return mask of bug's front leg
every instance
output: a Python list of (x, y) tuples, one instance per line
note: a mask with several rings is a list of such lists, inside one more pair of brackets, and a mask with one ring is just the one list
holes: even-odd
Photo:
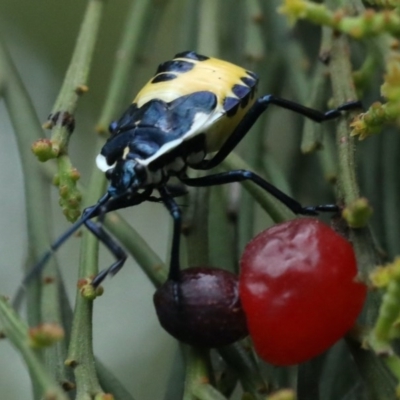
[(119, 245), (103, 228), (101, 224), (89, 220), (84, 224), (90, 231), (93, 234), (98, 238), (100, 242), (104, 244), (111, 253), (115, 256), (116, 260), (111, 266), (97, 274), (91, 283), (95, 288), (99, 286), (102, 282), (109, 274), (113, 276), (122, 268), (127, 258), (127, 255), (123, 249)]

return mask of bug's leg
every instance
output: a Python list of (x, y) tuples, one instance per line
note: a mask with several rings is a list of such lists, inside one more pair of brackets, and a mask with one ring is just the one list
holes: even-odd
[(157, 190), (159, 190), (161, 197), (161, 201), (162, 201), (172, 217), (174, 222), (173, 232), (171, 253), (169, 274), (167, 279), (178, 282), (180, 279), (180, 238), (182, 218), (181, 217), (181, 211), (179, 207), (171, 195), (165, 187), (161, 187)]
[(182, 182), (189, 186), (201, 187), (218, 185), (249, 180), (253, 182), (268, 192), (284, 204), (296, 214), (309, 215), (316, 215), (320, 212), (335, 212), (339, 210), (338, 206), (333, 204), (331, 205), (323, 205), (304, 207), (298, 202), (289, 196), (287, 195), (258, 175), (251, 171), (245, 170), (236, 170), (197, 178), (190, 178), (185, 176), (181, 177)]
[(111, 253), (115, 256), (116, 260), (111, 266), (97, 274), (95, 278), (92, 281), (91, 286), (98, 287), (106, 277), (109, 274), (113, 276), (122, 268), (127, 258), (127, 256), (125, 252), (118, 244), (103, 228), (101, 224), (89, 220), (85, 222), (85, 226), (106, 246)]
[(104, 214), (126, 208), (138, 205), (145, 201), (149, 200), (151, 198), (151, 194), (154, 188), (150, 187), (144, 191), (140, 193), (136, 193), (132, 195), (128, 193), (121, 196), (110, 199), (105, 208), (96, 210), (98, 211), (92, 215), (92, 217), (99, 216), (104, 216)]
[(172, 217), (174, 222), (173, 231), (171, 252), (170, 259), (170, 265), (169, 269), (168, 280), (171, 280), (173, 283), (173, 297), (176, 303), (180, 305), (180, 293), (179, 289), (180, 275), (181, 268), (180, 267), (180, 239), (182, 218), (181, 217), (181, 211), (179, 207), (171, 195), (165, 187), (162, 187), (158, 189), (160, 193), (162, 201)]
[(358, 109), (362, 107), (360, 101), (354, 101), (348, 102), (334, 109), (323, 112), (304, 106), (298, 103), (271, 95), (267, 95), (258, 99), (249, 110), (233, 132), (228, 138), (221, 148), (211, 159), (207, 159), (193, 166), (194, 169), (208, 170), (216, 166), (222, 162), (244, 137), (259, 117), (268, 107), (271, 104), (293, 111), (306, 117), (318, 123), (337, 118), (342, 115), (343, 111)]
[(114, 256), (116, 260), (111, 266), (97, 274), (92, 281), (92, 286), (98, 287), (107, 276), (108, 275), (114, 276), (123, 266), (127, 258), (127, 255), (121, 247), (103, 228), (102, 224), (106, 213), (117, 210), (137, 205), (151, 198), (151, 195), (153, 188), (149, 187), (143, 192), (132, 195), (128, 193), (116, 198), (110, 199), (106, 206), (98, 210), (93, 216), (99, 216), (99, 222), (94, 222), (88, 219), (85, 223), (85, 226), (103, 243)]
[(12, 304), (17, 308), (23, 297), (26, 287), (32, 280), (40, 275), (49, 260), (62, 244), (76, 232), (78, 231), (80, 227), (86, 223), (91, 218), (98, 214), (100, 209), (106, 206), (107, 202), (110, 200), (110, 196), (107, 192), (95, 205), (85, 209), (80, 219), (77, 221), (55, 241), (51, 245), (49, 250), (43, 254), (39, 260), (27, 273), (24, 277), (13, 299)]
[[(150, 196), (152, 189), (148, 189), (141, 193), (129, 196), (123, 196), (112, 199), (108, 193), (103, 196), (95, 205), (87, 208), (83, 212), (81, 218), (77, 221), (54, 242), (50, 245), (50, 250), (43, 254), (39, 261), (30, 269), (23, 279), (21, 284), (17, 291), (13, 301), (14, 305), (19, 304), (23, 297), (26, 285), (28, 285), (34, 278), (39, 276), (48, 261), (63, 243), (73, 235), (83, 225), (90, 225), (90, 219), (99, 216), (103, 215), (111, 211), (139, 204), (144, 201)], [(97, 276), (94, 281), (94, 286), (98, 286), (103, 279)], [(118, 266), (114, 267), (110, 272), (115, 274), (118, 270)], [(102, 235), (98, 236), (92, 231), (102, 242)], [(105, 240), (104, 244), (113, 252)], [(120, 253), (116, 250), (118, 254)]]
[(77, 221), (54, 242), (50, 245), (50, 250), (45, 253), (41, 258), (31, 269), (24, 278), (22, 284), (25, 285), (29, 283), (33, 278), (39, 275), (50, 258), (59, 247), (69, 238), (83, 225), (91, 218), (92, 218), (98, 213), (100, 209), (106, 205), (109, 200), (110, 196), (107, 194), (100, 199), (96, 205), (86, 208), (83, 213), (81, 218)]

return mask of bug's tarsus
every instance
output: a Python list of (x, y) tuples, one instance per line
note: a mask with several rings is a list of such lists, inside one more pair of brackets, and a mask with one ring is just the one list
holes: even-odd
[[(340, 211), (340, 207), (338, 205), (334, 204), (328, 204), (324, 205), (321, 205), (304, 207), (304, 209), (305, 213), (301, 213), (304, 215), (317, 215), (319, 213), (317, 212), (322, 212), (335, 213)], [(314, 212), (314, 214), (310, 214), (310, 213), (312, 212)], [(311, 212), (307, 214), (306, 214), (308, 212)]]
[(356, 101), (350, 101), (343, 104), (338, 107), (337, 109), (341, 111), (348, 111), (360, 109), (358, 110), (364, 110), (364, 108), (362, 102), (358, 100), (354, 100)]
[(100, 271), (93, 279), (91, 282), (91, 285), (95, 288), (96, 288), (101, 285), (101, 284), (108, 275), (109, 273), (108, 269), (107, 269)]

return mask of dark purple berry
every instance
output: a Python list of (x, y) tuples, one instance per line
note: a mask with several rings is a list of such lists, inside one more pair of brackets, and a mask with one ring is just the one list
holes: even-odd
[(215, 268), (199, 267), (182, 270), (180, 282), (167, 281), (155, 292), (154, 303), (159, 320), (164, 329), (177, 339), (191, 345), (205, 347), (216, 347), (228, 345), (248, 335), (245, 315), (240, 302), (237, 276), (227, 271)]

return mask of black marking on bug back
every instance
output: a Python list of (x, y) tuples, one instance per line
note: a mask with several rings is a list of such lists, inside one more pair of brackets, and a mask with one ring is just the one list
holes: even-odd
[(257, 85), (258, 81), (254, 79), (247, 77), (242, 77), (240, 78), (243, 83), (251, 88), (252, 88)]
[(246, 73), (251, 77), (257, 82), (259, 79), (258, 75), (255, 73), (251, 71), (247, 70), (246, 69)]
[[(151, 133), (151, 128), (142, 128), (146, 131), (142, 134), (140, 128), (135, 131), (135, 136), (133, 141), (131, 142), (129, 147), (130, 151), (126, 158), (130, 159), (137, 158), (144, 159), (148, 158), (159, 150), (160, 145), (154, 141), (146, 140), (148, 139), (141, 139), (141, 137), (148, 138), (153, 136)], [(154, 132), (156, 136), (158, 132)]]
[(232, 92), (240, 99), (244, 98), (246, 96), (250, 93), (251, 89), (250, 87), (242, 85), (235, 84), (232, 88)]
[(217, 98), (213, 93), (206, 91), (201, 91), (180, 97), (168, 103), (158, 99), (154, 99), (148, 102), (139, 108), (134, 104), (131, 105), (118, 122), (119, 129), (117, 133), (110, 137), (102, 148), (101, 153), (106, 159), (109, 165), (113, 165), (117, 160), (122, 158), (122, 157), (127, 146), (130, 154), (126, 154), (127, 158), (138, 158), (145, 159), (156, 153), (162, 145), (182, 137), (189, 131), (193, 124), (195, 117), (198, 113), (210, 114), (215, 108), (217, 104)]
[(174, 58), (183, 58), (192, 59), (198, 61), (204, 61), (209, 59), (209, 57), (202, 55), (195, 53), (197, 52), (191, 51), (184, 51), (186, 52), (182, 52), (175, 55)]
[(173, 80), (177, 78), (177, 75), (169, 73), (163, 73), (156, 75), (151, 81), (152, 85), (153, 84), (161, 82), (169, 81)]
[(108, 165), (113, 165), (116, 161), (122, 157), (124, 150), (130, 142), (134, 140), (134, 130), (130, 130), (111, 136), (104, 145), (101, 150), (101, 154), (105, 157)]
[(240, 98), (232, 97), (227, 97), (224, 99), (223, 106), (224, 110), (226, 111), (226, 115), (229, 117), (234, 116), (237, 112), (238, 108), (240, 104), (241, 100)]
[[(215, 108), (217, 104), (217, 98), (213, 93), (206, 91), (200, 91), (184, 96), (182, 96), (168, 103), (158, 99), (151, 100), (138, 110), (137, 120), (140, 121), (137, 128), (146, 128), (144, 130), (138, 129), (135, 138), (140, 138), (142, 140), (153, 141), (160, 145), (160, 146), (185, 135), (190, 129), (197, 113), (201, 113), (210, 114)], [(157, 133), (154, 129), (158, 130)]]
[(131, 129), (135, 126), (135, 121), (137, 120), (136, 116), (138, 109), (137, 104), (133, 102), (127, 109), (120, 118), (114, 125), (114, 130), (113, 134), (118, 134), (123, 133), (123, 131)]
[(194, 68), (195, 64), (193, 62), (182, 60), (177, 60), (173, 60), (164, 62), (165, 63), (160, 64), (156, 72), (156, 74), (163, 73), (172, 73), (170, 72), (182, 73), (187, 72)]
[(246, 107), (249, 101), (251, 91), (252, 91), (251, 87), (242, 85), (237, 85), (237, 84), (233, 86), (232, 90), (233, 92), (240, 100), (241, 107), (244, 108)]

